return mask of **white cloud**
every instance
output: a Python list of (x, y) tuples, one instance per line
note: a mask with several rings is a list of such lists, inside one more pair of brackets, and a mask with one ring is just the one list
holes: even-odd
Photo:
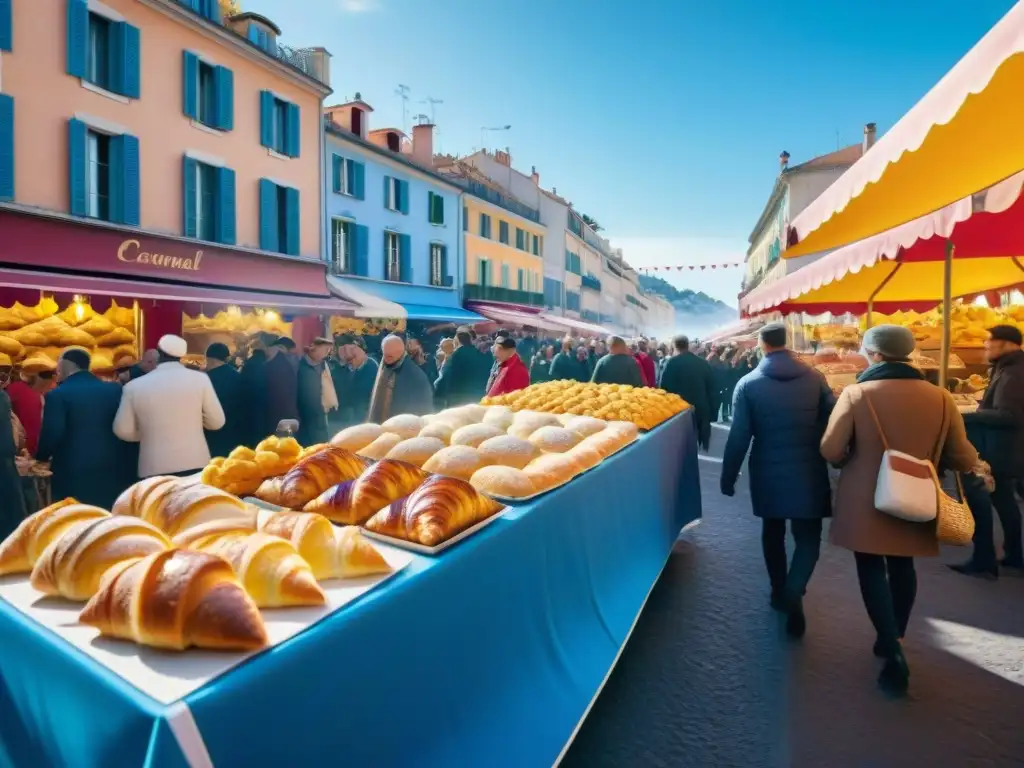
[(341, 0), (341, 6), (342, 10), (348, 13), (364, 13), (374, 11), (380, 9), (380, 4), (379, 0)]

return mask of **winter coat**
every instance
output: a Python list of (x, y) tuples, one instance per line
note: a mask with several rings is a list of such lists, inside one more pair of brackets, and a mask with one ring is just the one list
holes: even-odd
[[(870, 399), (891, 448), (918, 458), (932, 460), (936, 466), (963, 472), (970, 471), (978, 459), (977, 452), (967, 439), (963, 420), (950, 394), (919, 377), (868, 381), (847, 387), (840, 396), (821, 442), (821, 454), (832, 464), (842, 464), (830, 537), (833, 544), (856, 552), (906, 557), (935, 556), (939, 550), (933, 525), (903, 521), (879, 511), (874, 507), (874, 497), (883, 451), (882, 439), (868, 409), (866, 397)], [(903, 364), (885, 364), (910, 368)], [(787, 491), (795, 491), (795, 483)]]
[(635, 387), (642, 387), (644, 384), (639, 365), (632, 355), (628, 354), (609, 354), (602, 357), (595, 367), (591, 380), (596, 383), (631, 385)]
[(268, 434), (275, 434), (280, 421), (299, 419), (298, 402), (298, 365), (286, 352), (278, 352), (265, 366), (267, 394), (266, 407), (266, 422), (269, 428)]
[(552, 361), (545, 356), (535, 356), (530, 366), (529, 374), (531, 384), (541, 383), (551, 380), (550, 376)]
[(673, 357), (668, 360), (661, 375), (659, 386), (666, 391), (679, 395), (692, 406), (697, 425), (699, 442), (706, 450), (709, 445), (714, 404), (716, 400), (711, 368), (707, 361), (689, 352), (684, 352)]
[(830, 515), (830, 489), (827, 466), (821, 455), (819, 447), (835, 398), (821, 375), (786, 351), (770, 353), (755, 370), (736, 384), (733, 405), (733, 421), (725, 449), (721, 479), (722, 489), (733, 488), (749, 447), (750, 459), (748, 465), (753, 512), (757, 517), (771, 519), (820, 519)]
[(327, 442), (330, 438), (326, 413), (323, 406), (323, 378), (326, 367), (326, 360), (314, 365), (307, 356), (300, 359), (297, 377), (297, 405), (300, 425), (296, 438), (300, 444), (307, 447)]
[(488, 396), (493, 397), (524, 389), (530, 385), (529, 372), (518, 355), (512, 355), (509, 359), (499, 365), (488, 384)]
[(11, 383), (7, 388), (7, 394), (10, 399), (13, 412), (19, 419), (25, 431), (26, 444), (30, 453), (34, 453), (37, 448), (41, 428), (43, 411), (43, 396), (37, 392), (27, 383), (19, 380)]
[(406, 355), (394, 365), (380, 364), (371, 397), (368, 420), (380, 424), (393, 416), (405, 414), (424, 415), (433, 411), (433, 390), (423, 371), (412, 359)]
[(977, 412), (963, 416), (968, 436), (984, 460), (989, 463), (994, 474), (1024, 478), (1024, 350), (1004, 355), (993, 364), (989, 387)]
[(41, 461), (50, 461), (53, 475), (51, 488), (53, 500), (72, 497), (83, 503), (110, 509), (119, 494), (137, 480), (137, 449), (114, 435), (113, 425), (122, 397), (122, 386), (102, 381), (89, 372), (81, 371), (67, 378), (46, 396), (43, 421), (39, 444), (34, 456)]
[(644, 386), (651, 387), (655, 387), (657, 382), (654, 362), (648, 354), (643, 352), (637, 352), (634, 356), (640, 368)]
[(269, 416), (267, 379), (266, 370), (267, 360), (264, 350), (256, 350), (244, 364), (241, 373), (241, 395), (243, 399), (246, 422), (244, 428), (244, 444), (252, 448), (268, 436), (273, 435), (276, 429), (276, 422), (271, 425)]
[(20, 523), (26, 515), (26, 507), (21, 480), (14, 461), (17, 451), (11, 426), (11, 404), (6, 392), (0, 390), (0, 540), (7, 537)]
[(230, 364), (226, 364), (209, 371), (208, 375), (225, 415), (225, 425), (221, 429), (206, 432), (207, 443), (212, 456), (225, 457), (238, 446), (245, 445), (248, 441), (246, 433), (248, 416), (246, 412), (241, 374)]
[(487, 355), (470, 345), (457, 347), (451, 356), (445, 363), (435, 384), (435, 399), (441, 407), (453, 407), (478, 402), (485, 394), (490, 365)]
[(550, 380), (573, 380), (581, 382), (590, 381), (589, 365), (579, 360), (575, 353), (562, 351), (556, 354), (552, 360), (550, 376)]

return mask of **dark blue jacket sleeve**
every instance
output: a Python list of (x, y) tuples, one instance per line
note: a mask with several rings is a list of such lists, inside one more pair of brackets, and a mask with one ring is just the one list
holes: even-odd
[(41, 429), (35, 457), (38, 461), (48, 461), (52, 459), (57, 448), (65, 438), (66, 426), (66, 411), (64, 399), (59, 392), (54, 391), (46, 395)]
[(721, 479), (721, 484), (723, 488), (734, 486), (747, 453), (753, 436), (745, 383), (741, 381), (737, 386), (734, 393), (733, 404), (732, 422), (723, 458), (723, 465)]

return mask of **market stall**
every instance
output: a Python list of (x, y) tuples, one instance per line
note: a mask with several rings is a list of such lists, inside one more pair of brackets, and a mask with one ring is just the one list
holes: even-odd
[[(524, 395), (549, 414), (514, 416), (499, 448), (515, 441), (512, 426), (562, 413), (561, 428), (527, 430), (535, 447), (553, 443), (580, 418), (580, 458), (590, 456), (592, 469), (532, 500), (512, 504), (469, 537), (433, 557), (379, 545), (393, 573), (361, 582), (355, 593), (330, 592), (327, 609), (288, 609), (284, 619), (265, 610), (269, 648), (256, 653), (163, 652), (89, 634), (74, 625), (76, 613), (59, 600), (27, 597), (25, 576), (0, 576), (0, 681), (0, 761), (17, 765), (92, 764), (108, 766), (313, 765), (329, 756), (356, 765), (547, 765), (557, 763), (614, 665), (681, 529), (701, 516), (694, 424), (688, 411), (669, 417), (679, 406), (650, 390), (644, 404), (614, 389), (604, 393), (607, 414), (659, 426), (641, 435), (585, 415), (591, 404), (573, 404), (575, 383)], [(486, 424), (445, 422), (442, 415), (422, 428), (448, 434), (453, 447), (469, 451)], [(410, 429), (410, 417), (398, 417), (369, 432)], [(497, 425), (524, 402), (493, 408)], [(544, 462), (535, 476), (550, 476), (560, 457)], [(150, 506), (133, 490), (127, 503)], [(369, 532), (386, 508), (365, 523)], [(618, 451), (601, 461), (599, 449)], [(383, 461), (364, 472), (382, 472)], [(469, 427), (465, 441), (454, 435)]]

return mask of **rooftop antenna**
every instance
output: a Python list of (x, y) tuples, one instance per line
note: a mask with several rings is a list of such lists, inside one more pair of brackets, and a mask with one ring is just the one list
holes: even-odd
[(429, 96), (428, 97), (420, 101), (421, 104), (428, 104), (430, 108), (430, 123), (436, 125), (436, 106), (444, 103), (444, 101), (440, 99), (436, 99)]
[(394, 93), (402, 100), (402, 123), (401, 128), (403, 132), (407, 129), (408, 121), (407, 111), (409, 99), (409, 95), (411, 90), (408, 85), (399, 84)]
[(430, 120), (429, 116), (425, 114), (421, 113), (422, 114), (415, 115), (413, 119), (416, 121), (416, 124), (421, 125), (428, 124)]

